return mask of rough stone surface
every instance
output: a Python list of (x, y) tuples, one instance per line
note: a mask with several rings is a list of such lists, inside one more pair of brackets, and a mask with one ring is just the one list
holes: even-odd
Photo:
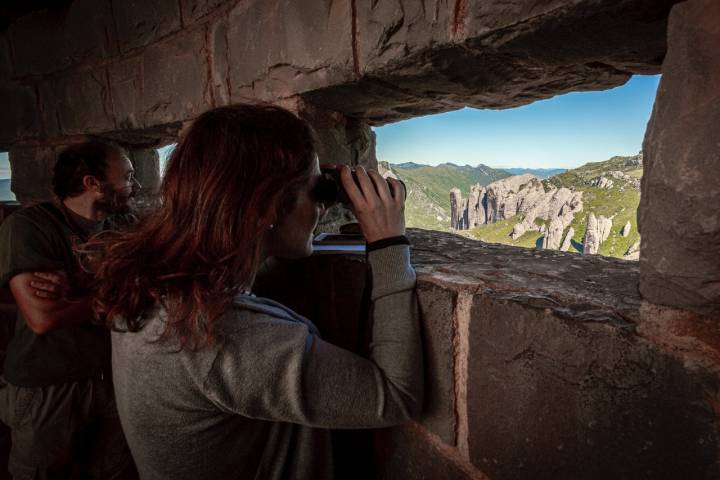
[(628, 260), (639, 260), (640, 256), (640, 250), (641, 240), (638, 240), (632, 244), (625, 253), (623, 257)]
[(468, 390), (469, 446), (472, 462), (494, 479), (573, 479), (642, 478), (665, 479), (690, 478), (715, 478), (720, 472), (716, 463), (718, 443), (716, 420), (708, 397), (716, 394), (718, 381), (700, 372), (687, 371), (680, 360), (668, 357), (644, 342), (601, 324), (563, 320), (542, 310), (511, 302), (499, 302), (477, 296), (473, 305), (470, 335)]
[(571, 90), (599, 90), (624, 83), (631, 73), (657, 73), (665, 47), (661, 38), (664, 34), (666, 17), (673, 0), (611, 1), (564, 1), (524, 2), (496, 0), (484, 2), (449, 1), (411, 2), (357, 2), (358, 58), (357, 69), (361, 76), (357, 84), (332, 86), (312, 94), (314, 101), (351, 116), (361, 115), (375, 125), (407, 118), (411, 116), (451, 110), (466, 106), (482, 108), (501, 108), (514, 107)]
[[(346, 117), (340, 114), (315, 107), (307, 102), (300, 102), (296, 105), (287, 107), (294, 109), (298, 115), (310, 124), (316, 137), (316, 142), (318, 157), (320, 164), (330, 164), (356, 166), (362, 166), (368, 169), (378, 169), (378, 164), (375, 152), (375, 133), (363, 122)], [(321, 221), (318, 227), (321, 231), (339, 231), (339, 227), (347, 223), (357, 222), (351, 211), (342, 205), (336, 205), (329, 210)]]
[(182, 13), (182, 17), (185, 24), (196, 21), (205, 15), (212, 12), (215, 9), (225, 3), (229, 3), (225, 0), (182, 0), (180, 1)]
[(425, 480), (489, 480), (484, 474), (463, 463), (458, 456), (438, 446), (439, 441), (433, 438), (415, 425), (410, 425), (402, 427), (380, 430), (374, 435), (375, 459), (376, 470), (373, 478), (380, 480), (396, 480), (400, 479)]
[(411, 229), (407, 231), (412, 243), (413, 262), (421, 281), (430, 281), (443, 286), (468, 285), (479, 294), (495, 295), (501, 299), (519, 301), (548, 311), (561, 318), (571, 318), (581, 322), (599, 322), (631, 330), (637, 318), (641, 300), (637, 290), (639, 270), (638, 264), (610, 257), (579, 255), (551, 250), (536, 250), (482, 242), (451, 234)]
[(458, 229), (463, 229), (463, 217), (464, 219), (463, 211), (463, 207), (462, 194), (459, 188), (454, 188), (450, 190), (451, 227), (451, 228)]
[(205, 35), (201, 28), (184, 33), (173, 42), (154, 45), (144, 51), (140, 58), (135, 57), (110, 66), (109, 73), (114, 108), (119, 128), (129, 129), (169, 123), (179, 119), (192, 118), (209, 107), (206, 55), (204, 55)]
[(47, 136), (96, 133), (113, 130), (115, 126), (107, 78), (107, 72), (103, 70), (86, 70), (43, 83), (40, 87), (40, 98), (42, 109), (43, 125)]
[(609, 236), (612, 226), (612, 219), (606, 217), (601, 214), (598, 218), (592, 212), (587, 216), (586, 227), (586, 231), (583, 243), (583, 254), (597, 254), (600, 246)]
[(31, 87), (8, 82), (9, 83), (0, 83), (0, 98), (4, 99), (2, 107), (3, 112), (0, 116), (0, 145), (5, 143), (9, 144), (17, 139), (32, 136), (36, 136), (40, 128), (40, 124), (37, 112), (37, 99), (35, 90)]
[[(10, 45), (7, 34), (0, 34), (0, 84), (4, 84), (10, 81), (13, 75), (13, 68), (10, 47)], [(5, 98), (4, 95), (0, 98)]]
[(230, 104), (229, 78), (229, 71), (230, 67), (228, 57), (228, 25), (226, 19), (221, 19), (211, 26), (209, 34), (212, 49), (208, 56), (212, 63), (211, 74), (211, 93), (214, 106), (225, 105)]
[(613, 180), (606, 178), (608, 177), (601, 176), (600, 177), (593, 179), (590, 183), (591, 186), (594, 186), (601, 189), (608, 189), (612, 187), (614, 183)]
[(19, 19), (9, 27), (9, 37), (15, 52), (15, 71), (17, 75), (40, 74), (52, 72), (69, 66), (71, 62), (65, 48), (62, 15), (55, 11), (47, 10), (34, 13)]
[(111, 0), (73, 0), (64, 16), (63, 34), (64, 46), (71, 63), (75, 64), (103, 59), (117, 55), (119, 51), (111, 4)]
[(574, 235), (574, 228), (570, 227), (566, 233), (564, 239), (560, 248), (560, 251), (567, 252), (570, 248), (572, 244), (572, 239)]
[(10, 28), (12, 43), (17, 53), (16, 70), (17, 75), (41, 74), (53, 72), (77, 63), (108, 58), (118, 53), (112, 14), (109, 0), (76, 0), (69, 4), (66, 11), (51, 9), (40, 11), (19, 19)]
[(178, 0), (157, 0), (150, 2), (139, 0), (112, 0), (113, 10), (120, 48), (123, 52), (147, 45), (167, 35), (180, 29), (181, 23)]
[(52, 148), (41, 147), (39, 148), (14, 148), (9, 151), (9, 160), (12, 173), (11, 188), (17, 199), (24, 206), (51, 199), (53, 197), (51, 184), (52, 172), (56, 158), (56, 151)]
[(629, 234), (631, 230), (631, 224), (628, 220), (621, 230), (621, 232), (620, 232), (623, 237), (627, 237)]
[[(275, 0), (270, 1), (168, 0), (141, 2), (137, 0), (77, 0), (65, 9), (38, 11), (12, 22), (7, 33), (14, 47), (15, 73), (32, 82), (52, 83), (56, 78), (43, 78), (54, 71), (66, 76), (90, 68), (97, 77), (108, 68), (119, 120), (112, 135), (131, 130), (157, 128), (195, 118), (197, 105), (209, 106), (249, 100), (279, 101), (300, 94), (318, 106), (375, 124), (468, 106), (509, 108), (569, 91), (601, 89), (622, 84), (632, 72), (656, 73), (665, 50), (665, 22), (672, 0), (579, 0), (560, 0), (530, 3), (495, 0), (490, 2), (408, 1), (383, 2)], [(188, 45), (189, 31), (201, 30), (201, 45)], [(151, 47), (164, 53), (145, 55)], [(192, 92), (184, 87), (186, 82), (195, 82)], [(13, 132), (0, 134), (0, 138), (13, 137)], [(88, 132), (97, 128), (87, 124)]]
[[(604, 257), (579, 255), (477, 242), (450, 234), (412, 230), (413, 260), (421, 284), (432, 283), (450, 290), (474, 294), (470, 320), (467, 392), (467, 410), (470, 459), (492, 479), (713, 478), (720, 476), (715, 406), (720, 385), (717, 367), (718, 347), (704, 357), (704, 364), (690, 356), (688, 345), (680, 351), (646, 340), (664, 335), (662, 341), (671, 341), (666, 327), (642, 324), (643, 306), (637, 289), (639, 269), (636, 263)], [(674, 342), (688, 340), (680, 335), (693, 323), (690, 318), (682, 330), (675, 330)], [(697, 342), (695, 350), (711, 346)], [(682, 328), (676, 320), (672, 329)], [(647, 330), (641, 337), (639, 325)], [(702, 339), (698, 330), (693, 338)]]
[(527, 184), (536, 177), (529, 174), (524, 174), (510, 177), (493, 182), (486, 187), (486, 219), (487, 223), (494, 223), (500, 220), (512, 217), (517, 213), (518, 205), (518, 193), (523, 185)]
[(548, 228), (548, 232), (543, 241), (543, 248), (556, 250), (560, 248), (561, 244), (564, 227), (562, 220), (556, 217), (551, 220)]
[(642, 272), (640, 287), (643, 297), (653, 303), (688, 309), (720, 319), (720, 184), (717, 180), (720, 166), (720, 59), (716, 53), (720, 38), (720, 3), (713, 0), (691, 0), (675, 6), (670, 17), (668, 37), (668, 51), (655, 105), (643, 146), (645, 168), (642, 180), (642, 192), (637, 224), (642, 237), (640, 260)]
[(559, 249), (563, 230), (573, 221), (575, 214), (583, 211), (582, 192), (574, 192), (566, 188), (552, 189), (546, 193), (542, 181), (528, 173), (499, 180), (488, 185), (486, 189), (476, 185), (471, 187), (469, 198), (463, 203), (458, 203), (456, 214), (459, 222), (450, 224), (454, 229), (468, 229), (481, 224), (492, 223), (519, 215), (523, 219), (513, 227), (510, 237), (515, 240), (528, 231), (542, 231), (543, 227), (534, 222), (537, 218), (549, 221), (553, 229), (552, 236), (545, 237), (544, 248)]
[(228, 15), (229, 27), (228, 31), (231, 97), (233, 102), (249, 99), (278, 100), (330, 84), (345, 82), (351, 78), (353, 65), (351, 10), (351, 2), (347, 0), (331, 2), (307, 2), (300, 0), (275, 0), (267, 1), (254, 0), (240, 3)]
[(455, 445), (455, 434), (456, 426), (455, 415), (454, 366), (453, 333), (455, 328), (453, 315), (457, 294), (430, 283), (422, 282), (418, 286), (418, 294), (422, 318), (426, 386), (424, 410), (419, 422), (449, 445)]

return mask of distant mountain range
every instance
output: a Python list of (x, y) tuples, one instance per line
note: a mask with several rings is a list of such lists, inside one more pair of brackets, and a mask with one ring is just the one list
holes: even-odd
[[(586, 223), (589, 213), (610, 219), (612, 223), (609, 237), (599, 244), (599, 254), (622, 257), (639, 241), (636, 214), (640, 196), (639, 181), (642, 175), (642, 155), (627, 157), (614, 157), (606, 161), (590, 163), (574, 169), (523, 169), (519, 168), (497, 169), (482, 165), (474, 167), (446, 163), (433, 167), (409, 162), (401, 164), (383, 164), (405, 182), (408, 188), (408, 200), (406, 204), (406, 224), (410, 227), (449, 231), (486, 241), (529, 247), (534, 247), (541, 244), (545, 232), (530, 229), (524, 234), (511, 238), (514, 227), (523, 220), (523, 215), (516, 215), (491, 223), (466, 230), (451, 230), (450, 189), (460, 188), (464, 199), (470, 192), (470, 187), (477, 184), (482, 187), (498, 180), (522, 174), (530, 174), (539, 178), (545, 191), (564, 187), (573, 192), (583, 192), (583, 210), (575, 214), (568, 227), (573, 227), (570, 251), (581, 252), (587, 227)], [(623, 236), (620, 232), (629, 223), (630, 233)], [(541, 226), (550, 222), (538, 218), (534, 221)]]
[(564, 173), (568, 169), (553, 168), (547, 169), (517, 168), (503, 168), (503, 170), (512, 174), (512, 175), (531, 174), (537, 177), (542, 179), (547, 178)]
[(566, 172), (568, 169), (556, 168), (501, 168), (489, 167), (482, 164), (475, 167), (469, 166), (470, 165), (461, 166), (451, 163), (444, 163), (434, 167), (413, 162), (404, 162), (406, 163), (394, 164), (389, 164), (393, 168), (403, 170), (409, 170), (425, 168), (435, 168), (439, 167), (456, 168), (462, 170), (466, 170), (476, 168), (491, 169), (495, 171), (502, 171), (506, 172), (510, 175), (519, 175), (528, 173), (542, 179), (551, 177)]
[(427, 194), (431, 198), (442, 207), (449, 210), (450, 202), (448, 193), (451, 188), (455, 187), (466, 190), (472, 185), (477, 184), (486, 185), (494, 181), (511, 176), (511, 174), (502, 170), (495, 169), (482, 164), (473, 167), (468, 165), (460, 166), (450, 163), (445, 163), (435, 166), (421, 165), (411, 162), (396, 165), (390, 163), (389, 168), (396, 172), (401, 178), (416, 182), (423, 187)]

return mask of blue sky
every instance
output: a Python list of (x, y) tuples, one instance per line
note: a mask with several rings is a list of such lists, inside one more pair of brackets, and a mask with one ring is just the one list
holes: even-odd
[(10, 168), (8, 154), (7, 152), (0, 152), (0, 179), (6, 179), (10, 178)]
[(634, 76), (625, 85), (604, 91), (570, 93), (516, 108), (504, 110), (481, 110), (468, 108), (446, 113), (421, 117), (374, 128), (377, 136), (377, 159), (392, 163), (413, 162), (431, 165), (447, 162), (474, 165), (482, 163), (492, 167), (573, 168), (589, 162), (605, 160), (616, 155), (634, 155), (640, 150), (660, 78), (659, 76)]

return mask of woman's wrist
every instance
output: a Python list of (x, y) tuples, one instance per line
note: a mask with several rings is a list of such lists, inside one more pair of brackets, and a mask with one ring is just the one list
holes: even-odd
[(409, 239), (404, 235), (400, 235), (396, 236), (388, 237), (382, 239), (366, 243), (366, 251), (369, 252), (381, 249), (389, 246), (396, 245), (410, 245)]

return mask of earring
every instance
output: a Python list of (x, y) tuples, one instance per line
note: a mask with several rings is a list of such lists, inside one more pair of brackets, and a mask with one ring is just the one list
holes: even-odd
[(274, 224), (269, 224), (268, 229), (272, 229), (274, 228)]

